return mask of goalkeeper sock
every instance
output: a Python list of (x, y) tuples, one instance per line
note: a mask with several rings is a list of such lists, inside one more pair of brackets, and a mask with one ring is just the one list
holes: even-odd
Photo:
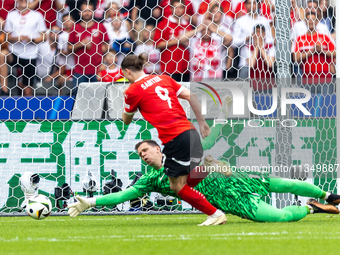
[(187, 183), (190, 187), (194, 187), (204, 179), (209, 173), (202, 164), (201, 166), (196, 167), (192, 170), (188, 176)]
[(327, 200), (329, 196), (331, 193), (323, 191), (322, 196), (320, 198), (324, 200)]
[(210, 215), (214, 214), (217, 210), (215, 207), (208, 202), (203, 194), (196, 190), (186, 184), (185, 184), (183, 188), (178, 192), (178, 196), (180, 196), (183, 200), (187, 202), (195, 208), (208, 215)]

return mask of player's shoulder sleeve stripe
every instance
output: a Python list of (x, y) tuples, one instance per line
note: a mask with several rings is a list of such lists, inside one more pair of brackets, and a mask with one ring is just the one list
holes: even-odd
[(176, 93), (177, 96), (179, 96), (179, 94), (186, 88), (183, 86), (181, 86)]

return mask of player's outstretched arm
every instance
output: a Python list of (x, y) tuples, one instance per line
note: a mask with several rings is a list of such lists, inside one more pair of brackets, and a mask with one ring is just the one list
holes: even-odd
[(180, 94), (178, 96), (179, 98), (184, 99), (188, 101), (196, 117), (198, 123), (200, 127), (200, 131), (203, 139), (204, 138), (207, 137), (210, 133), (210, 128), (206, 122), (204, 117), (201, 113), (201, 105), (196, 95), (192, 93), (188, 89), (184, 88)]
[(68, 213), (70, 217), (76, 217), (82, 212), (94, 206), (105, 206), (116, 205), (142, 196), (144, 194), (140, 194), (135, 188), (131, 187), (127, 189), (126, 190), (115, 193), (113, 193), (96, 198), (88, 198), (77, 196), (76, 197), (78, 201), (78, 202), (69, 205), (68, 208)]

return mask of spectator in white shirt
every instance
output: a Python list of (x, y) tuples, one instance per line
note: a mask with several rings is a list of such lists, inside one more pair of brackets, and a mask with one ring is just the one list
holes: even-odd
[(192, 77), (192, 80), (196, 81), (207, 80), (222, 80), (226, 69), (226, 64), (228, 56), (228, 48), (232, 42), (232, 36), (230, 35), (230, 31), (223, 22), (223, 9), (218, 4), (214, 4), (209, 10), (200, 26), (205, 27), (202, 30), (198, 27), (199, 34), (193, 37), (190, 41), (191, 56), (190, 65), (190, 69)]
[(33, 96), (33, 92), (32, 88), (36, 71), (36, 61), (38, 57), (38, 45), (44, 41), (44, 35), (47, 29), (45, 23), (43, 16), (39, 13), (28, 9), (28, 0), (17, 0), (16, 9), (10, 12), (7, 17), (4, 30), (8, 34), (9, 50), (12, 54), (7, 57), (7, 64), (22, 69), (22, 74), (20, 77), (18, 84), (22, 87), (24, 96)]
[(265, 43), (268, 44), (273, 43), (274, 41), (271, 31), (270, 23), (269, 23), (268, 19), (258, 14), (259, 6), (257, 0), (245, 0), (245, 7), (248, 13), (237, 19), (234, 25), (233, 30), (233, 46), (239, 48), (239, 55), (240, 57), (238, 70), (239, 70), (238, 78), (244, 79), (249, 77), (249, 67), (246, 60), (249, 54), (248, 53), (249, 49), (247, 46), (249, 42), (252, 37), (253, 32), (256, 25), (260, 24), (264, 26), (266, 33)]
[[(294, 41), (300, 36), (304, 35), (308, 32), (308, 28), (305, 21), (303, 16), (301, 20), (295, 23), (294, 24), (291, 30), (291, 37), (292, 41)], [(307, 7), (304, 12), (303, 15), (304, 17), (305, 13), (307, 13), (312, 11), (313, 12), (317, 13), (318, 18), (320, 21), (321, 17), (321, 9), (319, 8), (318, 1), (316, 0), (308, 0)], [(326, 24), (319, 22), (318, 22), (316, 27), (315, 30), (320, 34), (324, 34), (328, 36), (331, 36), (330, 32)]]
[(159, 60), (160, 62), (160, 50), (156, 48), (154, 40), (155, 28), (155, 26), (149, 23), (141, 33), (141, 37), (142, 43), (137, 46), (134, 51), (135, 54), (138, 55), (142, 53), (146, 53), (145, 54), (148, 58), (147, 64), (144, 67), (144, 72), (148, 74), (159, 74), (161, 73)]

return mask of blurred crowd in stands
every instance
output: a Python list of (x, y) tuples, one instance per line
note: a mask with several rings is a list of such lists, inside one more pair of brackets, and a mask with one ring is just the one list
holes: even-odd
[[(128, 54), (148, 54), (148, 64), (144, 67), (147, 74), (168, 74), (177, 81), (213, 81), (250, 79), (254, 90), (262, 92), (269, 91), (275, 84), (274, 79), (277, 68), (275, 61), (276, 50), (275, 29), (275, 0), (115, 0), (0, 0), (0, 42), (1, 46), (0, 59), (0, 96), (35, 96), (36, 89), (47, 84), (52, 88), (57, 89), (59, 94), (74, 95), (80, 82), (113, 82), (123, 78), (120, 68), (121, 61)], [(312, 93), (333, 93), (335, 89), (333, 80), (335, 73), (336, 54), (335, 49), (335, 9), (329, 0), (291, 0), (290, 17), (291, 71), (293, 77), (298, 79), (301, 85), (311, 88)], [(45, 90), (46, 97), (50, 90)]]

